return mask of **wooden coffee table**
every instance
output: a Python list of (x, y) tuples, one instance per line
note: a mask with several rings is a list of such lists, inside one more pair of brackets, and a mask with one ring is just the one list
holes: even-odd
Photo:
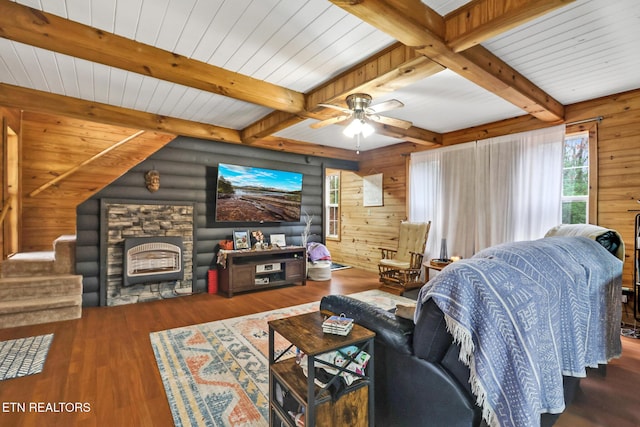
[[(269, 321), (270, 426), (275, 426), (277, 418), (292, 427), (296, 424), (275, 399), (276, 383), (293, 395), (298, 403), (305, 406), (305, 427), (342, 425), (357, 426), (374, 426), (374, 332), (356, 324), (347, 336), (324, 333), (321, 327), (325, 317), (320, 311)], [(354, 344), (361, 351), (366, 351), (370, 356), (365, 375), (347, 387), (339, 399), (333, 402), (327, 387), (320, 387), (315, 384), (315, 366), (319, 355), (337, 350)], [(302, 369), (293, 357), (282, 359), (282, 356), (295, 346), (307, 356), (307, 367), (308, 377), (304, 376)], [(275, 332), (292, 344), (281, 354), (275, 354), (274, 345)], [(338, 373), (328, 383), (337, 380)]]

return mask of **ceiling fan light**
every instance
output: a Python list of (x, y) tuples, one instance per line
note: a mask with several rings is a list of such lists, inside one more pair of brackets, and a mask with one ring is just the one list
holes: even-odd
[(363, 122), (360, 131), (365, 139), (367, 137), (374, 133), (375, 129), (374, 128), (371, 124), (367, 122)]
[(353, 138), (355, 135), (360, 133), (362, 129), (362, 121), (358, 119), (354, 120), (343, 130), (343, 134), (349, 138)]

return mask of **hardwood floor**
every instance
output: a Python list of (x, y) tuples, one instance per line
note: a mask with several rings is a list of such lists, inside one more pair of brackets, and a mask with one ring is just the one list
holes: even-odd
[[(308, 282), (306, 287), (297, 286), (238, 295), (230, 299), (216, 295), (202, 294), (160, 301), (117, 307), (85, 308), (81, 319), (70, 321), (0, 330), (0, 340), (50, 333), (55, 333), (43, 373), (0, 382), (0, 426), (173, 426), (172, 418), (149, 339), (150, 332), (211, 321), (319, 300), (324, 294), (349, 293), (378, 288), (377, 275), (356, 269), (333, 272), (331, 282)], [(582, 392), (555, 425), (561, 427), (615, 427), (640, 426), (640, 393), (635, 392), (640, 384), (640, 340), (623, 338), (623, 357), (608, 364), (606, 377), (592, 376), (582, 381)], [(78, 403), (83, 411), (64, 412)], [(22, 413), (18, 404), (26, 404), (26, 411)]]

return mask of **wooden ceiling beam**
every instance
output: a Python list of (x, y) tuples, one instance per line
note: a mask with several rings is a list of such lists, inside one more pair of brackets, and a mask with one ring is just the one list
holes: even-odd
[(79, 99), (6, 84), (0, 82), (0, 104), (29, 111), (49, 113), (56, 114), (113, 125), (164, 132), (176, 135), (182, 135), (212, 140), (235, 143), (241, 143), (240, 134), (236, 130), (164, 116)]
[(0, 37), (102, 64), (198, 89), (286, 112), (296, 113), (303, 112), (305, 105), (304, 94), (192, 59), (91, 27), (9, 1), (0, 1)]
[(444, 17), (445, 25), (445, 40), (448, 46), (455, 52), (459, 52), (479, 44), (488, 39), (525, 23), (576, 0), (476, 0), (462, 6)]
[[(330, 0), (331, 2), (395, 38), (402, 43), (412, 47), (425, 56), (517, 106), (542, 121), (555, 122), (563, 120), (565, 107), (495, 55), (478, 45), (459, 53), (452, 51), (439, 33), (439, 27), (432, 28), (424, 24), (424, 19), (417, 18), (429, 13), (430, 9), (425, 5), (412, 1), (411, 14), (396, 6), (399, 0), (392, 0), (388, 2), (381, 0)], [(419, 8), (424, 8), (424, 13), (419, 13)]]
[(420, 145), (431, 146), (442, 145), (443, 141), (442, 134), (413, 126), (408, 129), (403, 129), (377, 123), (372, 123), (378, 134), (395, 138)]
[(253, 123), (245, 128), (240, 132), (242, 141), (246, 144), (253, 144), (263, 138), (271, 135), (305, 120), (304, 117), (290, 113), (278, 111), (274, 111)]
[(449, 60), (445, 60), (453, 71), (518, 107), (540, 120), (553, 123), (564, 121), (564, 106), (513, 68), (507, 64), (481, 45), (477, 45), (458, 54), (450, 53), (456, 57)]
[[(153, 114), (69, 97), (6, 84), (0, 82), (0, 106), (28, 111), (47, 113), (112, 125), (157, 131), (174, 135), (180, 135), (209, 140), (238, 144), (242, 143), (240, 132), (236, 130), (180, 119)], [(357, 160), (357, 154), (353, 151), (279, 138), (267, 137), (257, 141), (253, 146), (272, 150), (289, 152), (306, 155), (314, 155), (349, 160)]]
[(542, 121), (530, 115), (524, 115), (517, 117), (498, 121), (484, 124), (443, 134), (443, 145), (448, 146), (474, 141), (528, 131), (549, 127), (554, 125), (547, 122)]
[(316, 144), (308, 143), (275, 136), (268, 136), (261, 139), (253, 146), (272, 150), (306, 155), (356, 161), (360, 160), (358, 154), (353, 150), (338, 148)]
[(327, 118), (335, 115), (335, 111), (317, 105), (321, 103), (327, 103), (339, 105), (346, 107), (345, 97), (353, 93), (366, 93), (375, 98), (407, 86), (444, 70), (443, 66), (425, 57), (411, 48), (400, 43), (396, 43), (388, 48), (366, 59), (360, 63), (306, 94), (306, 110), (310, 113), (318, 113), (317, 118)]
[(430, 32), (439, 37), (444, 39), (445, 33), (445, 22), (442, 16), (426, 5), (420, 0), (386, 0), (386, 3), (406, 16), (410, 16), (424, 28), (428, 28)]
[[(250, 144), (266, 136), (298, 123), (306, 117), (321, 120), (335, 116), (337, 111), (317, 105), (322, 103), (346, 106), (345, 100), (348, 95), (354, 93), (367, 93), (374, 98), (397, 90), (444, 70), (442, 66), (419, 54), (415, 50), (400, 43), (396, 43), (337, 76), (306, 94), (306, 112), (298, 115), (276, 112), (271, 113), (241, 131), (243, 142)], [(378, 126), (376, 132), (382, 135), (430, 145), (439, 139), (439, 135), (424, 129), (413, 127), (409, 130)]]
[[(330, 115), (326, 112), (307, 113), (305, 96), (301, 93), (191, 59), (151, 46), (15, 3), (2, 1), (0, 5), (0, 37), (152, 77), (267, 107), (277, 110), (242, 131), (239, 137), (246, 143), (253, 144), (263, 138), (300, 121), (305, 117), (324, 118)], [(341, 85), (356, 74), (362, 73), (363, 78), (353, 80), (358, 81), (368, 78), (361, 87), (351, 87), (352, 92), (360, 90), (376, 95), (410, 83), (444, 69), (414, 52), (399, 55), (399, 51), (410, 51), (404, 46), (398, 45), (395, 50), (391, 49), (367, 62), (352, 73), (344, 77)], [(235, 134), (231, 135), (223, 128), (200, 124), (223, 136), (225, 142), (238, 142)], [(412, 55), (410, 62), (400, 64), (395, 68), (391, 68), (393, 63), (408, 56)], [(336, 102), (333, 98), (321, 102)], [(179, 119), (163, 118), (174, 122)], [(389, 133), (397, 137), (398, 131)]]

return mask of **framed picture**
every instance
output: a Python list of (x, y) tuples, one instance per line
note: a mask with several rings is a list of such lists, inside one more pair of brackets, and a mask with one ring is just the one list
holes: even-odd
[(270, 237), (270, 241), (272, 246), (277, 247), (286, 247), (286, 243), (285, 234), (271, 234)]
[(374, 206), (383, 206), (383, 173), (378, 173), (380, 174), (371, 175), (363, 177), (363, 207)]
[(250, 241), (249, 234), (248, 230), (237, 231), (233, 230), (233, 241), (235, 250), (246, 249), (250, 249)]

